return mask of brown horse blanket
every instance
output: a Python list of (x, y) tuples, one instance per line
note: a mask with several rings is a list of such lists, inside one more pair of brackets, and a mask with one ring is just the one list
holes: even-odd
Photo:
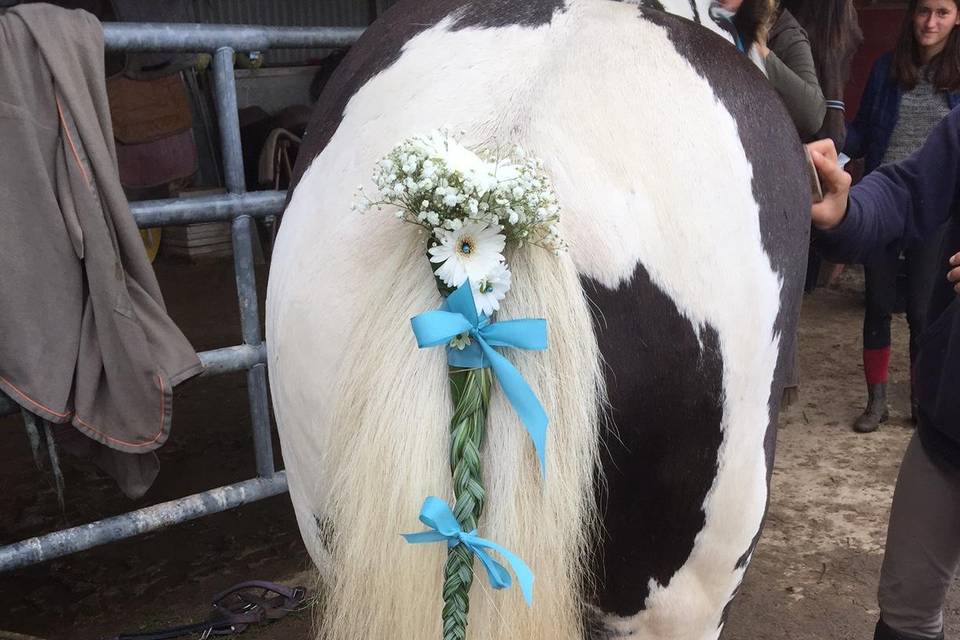
[(173, 386), (200, 371), (202, 367), (191, 345), (168, 316), (154, 272), (149, 263), (118, 178), (117, 160), (104, 80), (104, 50), (102, 28), (97, 19), (84, 11), (68, 11), (40, 3), (14, 7), (0, 15), (0, 220), (0, 389), (28, 410), (53, 423), (69, 423), (95, 441), (118, 451), (141, 454), (161, 446), (169, 435)]

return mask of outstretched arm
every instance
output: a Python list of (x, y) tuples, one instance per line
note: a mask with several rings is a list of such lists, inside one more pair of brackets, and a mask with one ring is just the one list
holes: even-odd
[(828, 259), (845, 262), (865, 262), (874, 254), (907, 237), (923, 238), (928, 236), (947, 220), (958, 204), (958, 188), (960, 184), (960, 108), (952, 112), (934, 128), (924, 145), (916, 152), (902, 162), (883, 166), (867, 176), (850, 190), (850, 179), (835, 162), (836, 154), (831, 141), (819, 141), (808, 146), (823, 186), (824, 200), (812, 208), (812, 219), (819, 232), (816, 244)]

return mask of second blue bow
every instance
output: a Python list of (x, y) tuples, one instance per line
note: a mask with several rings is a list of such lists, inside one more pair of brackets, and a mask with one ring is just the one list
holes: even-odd
[(542, 471), (545, 475), (545, 447), (548, 418), (536, 396), (516, 368), (504, 357), (495, 351), (492, 347), (510, 347), (534, 350), (547, 349), (546, 321), (542, 319), (520, 319), (493, 323), (484, 315), (478, 316), (469, 280), (448, 296), (445, 309), (422, 313), (411, 320), (419, 348), (447, 345), (457, 336), (468, 334), (472, 340), (464, 349), (448, 348), (448, 362), (453, 366), (468, 368), (492, 368), (506, 396), (524, 424), (534, 444)]
[(476, 531), (464, 532), (448, 505), (437, 497), (429, 496), (424, 502), (419, 519), (432, 530), (409, 534), (401, 534), (409, 544), (417, 544), (446, 541), (450, 549), (462, 543), (480, 559), (486, 570), (491, 584), (496, 590), (510, 587), (512, 583), (511, 577), (507, 569), (488, 554), (486, 549), (494, 550), (504, 557), (515, 573), (525, 600), (528, 606), (532, 605), (534, 575), (528, 566), (517, 556), (498, 544), (476, 535)]

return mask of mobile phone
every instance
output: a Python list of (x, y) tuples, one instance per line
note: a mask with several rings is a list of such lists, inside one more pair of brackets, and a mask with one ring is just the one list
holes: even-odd
[(823, 201), (823, 192), (821, 183), (815, 166), (809, 151), (805, 145), (804, 150), (808, 169), (808, 173), (811, 192), (812, 202), (815, 204)]

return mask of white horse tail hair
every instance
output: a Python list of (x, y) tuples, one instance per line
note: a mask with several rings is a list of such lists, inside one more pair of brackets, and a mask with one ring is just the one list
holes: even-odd
[[(425, 237), (414, 226), (389, 225), (389, 237), (373, 238), (367, 248), (377, 259), (363, 262), (365, 286), (352, 294), (361, 298), (339, 380), (327, 437), (316, 485), (323, 488), (321, 528), (331, 564), (324, 572), (317, 633), (320, 640), (431, 640), (441, 637), (442, 577), (447, 547), (442, 544), (408, 545), (399, 534), (425, 530), (417, 518), (424, 498), (432, 494), (453, 503), (448, 457), (449, 425), (452, 409), (444, 349), (417, 349), (408, 318), (441, 305), (425, 253)], [(470, 598), (468, 637), (472, 640), (583, 640), (584, 593), (589, 583), (588, 564), (597, 521), (594, 495), (600, 413), (604, 400), (601, 365), (589, 307), (571, 258), (526, 246), (509, 257), (514, 281), (496, 319), (540, 317), (548, 320), (549, 348), (544, 352), (505, 351), (538, 396), (549, 417), (546, 480), (542, 479), (532, 444), (521, 422), (495, 382), (483, 450), (483, 479), (488, 495), (477, 533), (517, 553), (535, 572), (534, 605), (528, 609), (517, 587), (493, 592), (479, 562)]]

